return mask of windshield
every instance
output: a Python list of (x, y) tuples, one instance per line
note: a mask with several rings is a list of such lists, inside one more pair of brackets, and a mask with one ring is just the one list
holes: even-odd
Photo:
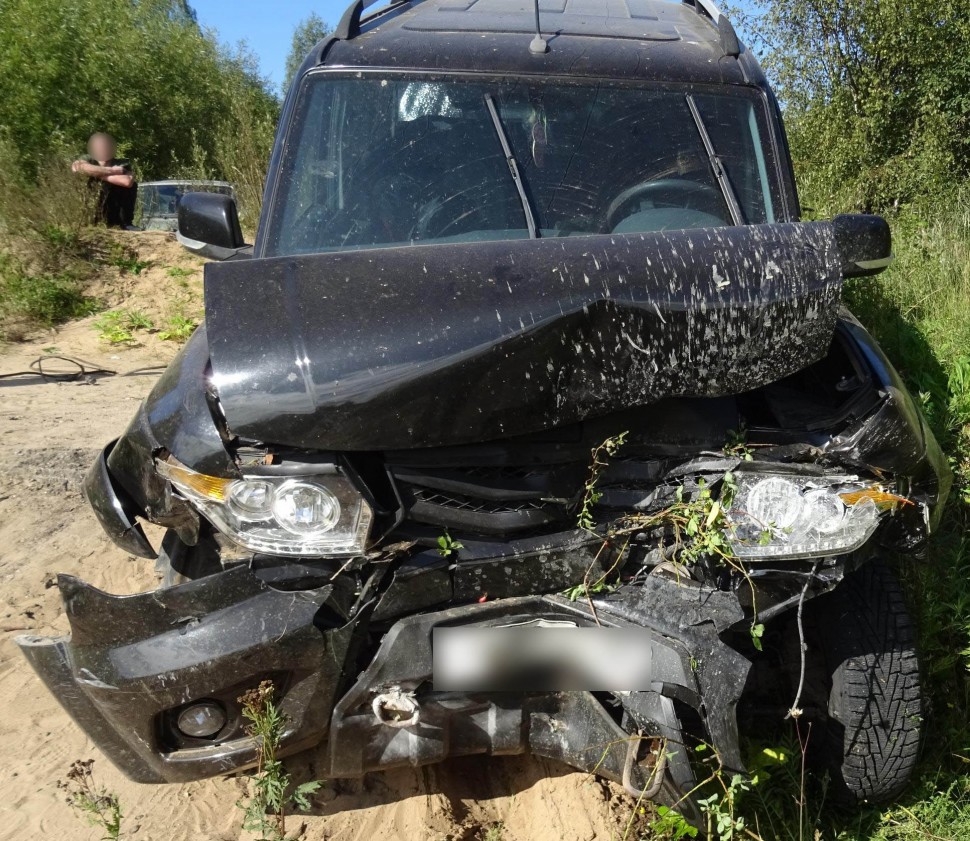
[(140, 198), (142, 217), (170, 216), (175, 217), (182, 198), (186, 193), (195, 192), (206, 192), (217, 193), (231, 196), (233, 192), (231, 186), (210, 182), (178, 182), (174, 183), (157, 184), (149, 183), (140, 185), (138, 194)]
[(779, 199), (760, 99), (742, 92), (707, 93), (532, 81), (439, 80), (319, 75), (308, 79), (301, 95), (300, 118), (290, 138), (266, 242), (267, 256), (408, 244), (641, 232), (771, 222)]

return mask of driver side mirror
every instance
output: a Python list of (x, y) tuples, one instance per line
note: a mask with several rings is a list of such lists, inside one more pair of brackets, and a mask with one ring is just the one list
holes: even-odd
[(242, 253), (247, 247), (241, 229), (235, 200), (230, 196), (217, 193), (194, 192), (185, 194), (179, 202), (177, 240), (183, 247), (199, 256), (222, 261), (246, 255)]
[(847, 278), (872, 276), (885, 270), (893, 261), (891, 230), (885, 219), (879, 216), (858, 214), (848, 214), (836, 216), (832, 223), (843, 266), (843, 277)]

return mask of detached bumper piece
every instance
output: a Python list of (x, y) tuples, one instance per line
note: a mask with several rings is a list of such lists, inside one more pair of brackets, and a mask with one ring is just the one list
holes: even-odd
[[(71, 626), (70, 638), (19, 637), (18, 644), (48, 688), (108, 758), (135, 781), (145, 783), (179, 782), (223, 774), (248, 766), (256, 760), (251, 739), (245, 735), (236, 699), (242, 692), (270, 678), (282, 693), (281, 707), (288, 721), (284, 742), (288, 753), (316, 744), (325, 734), (354, 622), (337, 625), (327, 606), (331, 587), (289, 592), (274, 590), (247, 568), (239, 568), (168, 589), (130, 596), (111, 596), (72, 577), (61, 576), (58, 581)], [(179, 715), (200, 703), (222, 727), (209, 738), (192, 737), (178, 730)]]
[(108, 467), (107, 460), (114, 445), (113, 442), (102, 451), (85, 478), (84, 490), (100, 524), (111, 539), (121, 548), (133, 555), (151, 559), (156, 558), (156, 553), (147, 538), (142, 527), (136, 520), (139, 513), (137, 506), (117, 484)]
[[(703, 721), (710, 739), (728, 767), (741, 769), (735, 710), (747, 680), (750, 662), (721, 638), (745, 617), (736, 595), (653, 576), (594, 602), (596, 607), (555, 596), (528, 595), (437, 609), (379, 622), (376, 602), (347, 613), (330, 583), (320, 587), (320, 576), (300, 579), (299, 564), (262, 570), (239, 567), (167, 589), (133, 596), (111, 596), (69, 576), (58, 580), (73, 633), (61, 638), (20, 637), (19, 645), (53, 694), (103, 751), (129, 778), (147, 783), (188, 781), (243, 770), (255, 761), (252, 742), (244, 732), (237, 697), (263, 680), (273, 680), (287, 724), (282, 751), (293, 753), (325, 742), (327, 777), (357, 777), (369, 771), (433, 763), (455, 755), (535, 753), (624, 784), (630, 791), (654, 791), (656, 754), (665, 754), (663, 780), (671, 791), (689, 791), (693, 780), (679, 715), (688, 709)], [(651, 650), (649, 681), (637, 691), (608, 693), (579, 691), (446, 692), (434, 687), (432, 632), (444, 626), (507, 626), (538, 621), (638, 630)], [(380, 644), (369, 653), (357, 644), (369, 638)]]
[[(689, 790), (692, 774), (673, 702), (675, 696), (698, 702), (696, 679), (691, 668), (691, 654), (684, 644), (647, 629), (643, 633), (652, 650), (653, 675), (650, 690), (624, 693), (610, 710), (591, 691), (467, 693), (434, 690), (432, 639), (435, 627), (499, 627), (543, 620), (587, 626), (596, 623), (587, 605), (552, 596), (505, 599), (490, 603), (464, 606), (401, 619), (389, 630), (371, 664), (337, 704), (333, 714), (328, 751), (330, 777), (357, 777), (367, 772), (402, 766), (436, 763), (448, 757), (475, 754), (506, 755), (527, 752), (553, 759), (639, 790), (651, 787), (653, 766), (633, 760), (648, 753), (645, 745), (652, 740), (665, 743), (670, 757), (666, 771), (681, 790)], [(639, 627), (620, 617), (598, 612), (599, 623), (607, 627)], [(644, 739), (636, 739), (620, 722), (635, 722)], [(745, 669), (737, 688), (739, 696)]]

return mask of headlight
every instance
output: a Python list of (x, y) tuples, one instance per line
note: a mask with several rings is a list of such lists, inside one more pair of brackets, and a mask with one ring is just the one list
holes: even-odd
[(351, 482), (334, 468), (333, 472), (301, 477), (250, 475), (236, 480), (205, 476), (170, 459), (156, 462), (156, 469), (216, 527), (237, 543), (256, 552), (293, 556), (352, 556), (364, 554), (373, 517), (372, 510)]
[(733, 550), (738, 557), (753, 559), (815, 557), (848, 553), (861, 547), (872, 535), (878, 525), (881, 508), (908, 502), (878, 487), (861, 483), (854, 477), (838, 477), (805, 479), (794, 476), (746, 475), (740, 472), (737, 477), (737, 491), (727, 516), (731, 525)]
[(336, 495), (325, 487), (305, 481), (293, 481), (285, 483), (275, 491), (273, 503), (273, 514), (279, 524), (285, 529), (297, 535), (307, 536), (329, 532), (339, 524), (341, 509), (340, 502)]

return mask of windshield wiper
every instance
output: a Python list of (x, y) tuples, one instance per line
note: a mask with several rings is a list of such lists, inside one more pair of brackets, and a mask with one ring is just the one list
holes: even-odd
[(739, 203), (725, 168), (716, 151), (700, 112), (692, 96), (687, 94), (686, 100), (706, 152), (714, 174), (735, 226), (740, 226), (744, 224), (744, 217)]
[(499, 115), (494, 99), (491, 94), (485, 94), (485, 102), (508, 164), (511, 175), (519, 196), (520, 202), (525, 216), (529, 237), (533, 239), (540, 237), (535, 220), (535, 216), (519, 171), (518, 163), (513, 153)]

